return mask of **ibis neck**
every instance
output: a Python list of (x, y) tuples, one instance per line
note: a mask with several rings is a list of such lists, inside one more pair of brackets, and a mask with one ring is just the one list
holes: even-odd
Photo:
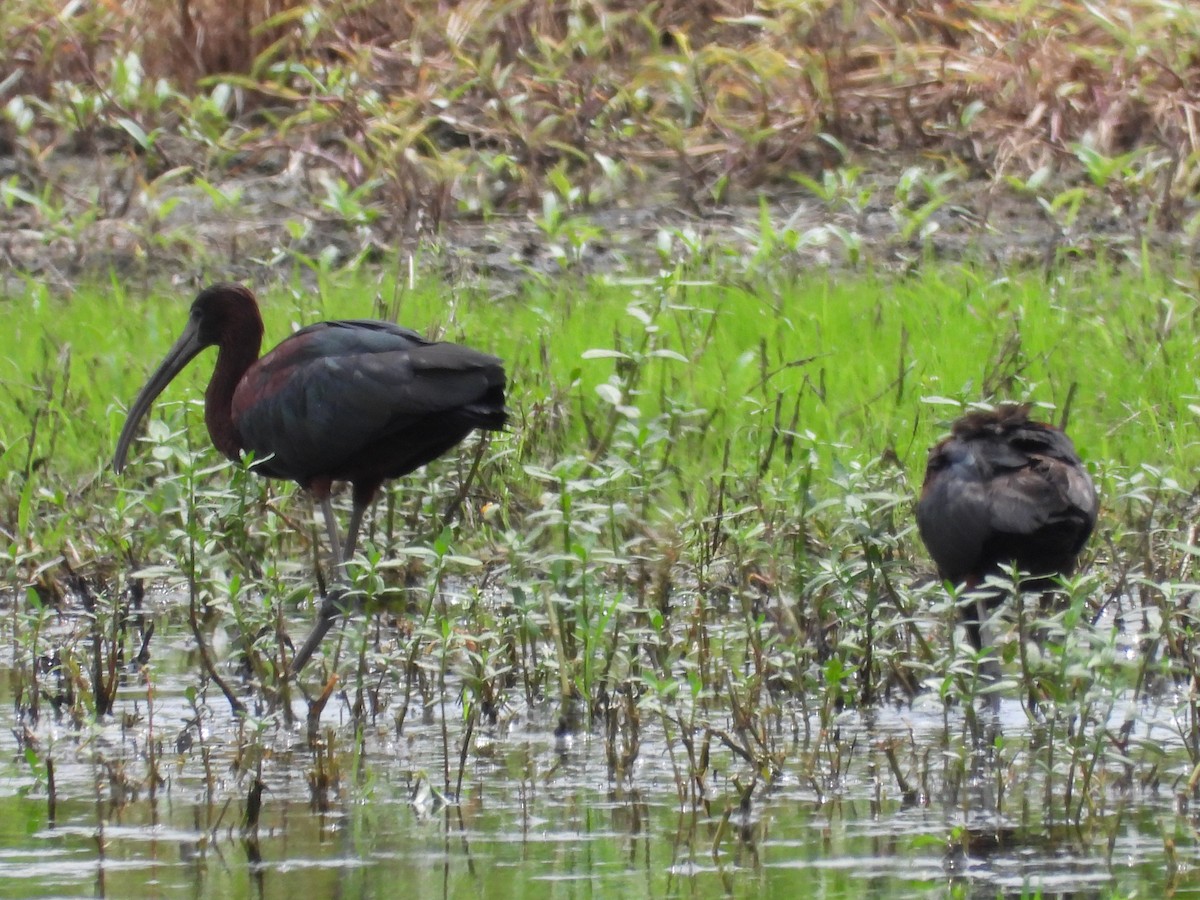
[(252, 346), (248, 343), (237, 346), (221, 345), (212, 377), (205, 393), (205, 417), (206, 425), (214, 446), (229, 459), (236, 461), (240, 459), (242, 448), (241, 440), (232, 418), (232, 401), (238, 383), (257, 359), (261, 341), (261, 333)]

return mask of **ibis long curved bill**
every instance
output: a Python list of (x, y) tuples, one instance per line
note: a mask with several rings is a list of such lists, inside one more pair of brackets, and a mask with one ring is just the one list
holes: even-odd
[(207, 346), (200, 338), (199, 321), (190, 317), (187, 327), (140, 391), (130, 406), (126, 421), (117, 442), (113, 458), (113, 468), (118, 474), (124, 470), (128, 454), (140, 424), (154, 402), (170, 382)]

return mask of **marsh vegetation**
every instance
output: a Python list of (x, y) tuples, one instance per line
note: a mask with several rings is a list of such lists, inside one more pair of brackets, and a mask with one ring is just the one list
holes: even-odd
[[(5, 329), (0, 333), (1, 801), (7, 811), (1, 867), (14, 894), (135, 893), (280, 896), (297, 890), (385, 894), (398, 882), (448, 895), (581, 893), (890, 896), (1181, 892), (1195, 884), (1200, 751), (1194, 566), (1199, 393), (1192, 363), (1200, 289), (1189, 255), (1197, 215), (1187, 87), (1194, 64), (1178, 47), (1199, 29), (1188, 7), (1146, 2), (1028, 11), (1008, 4), (818, 5), (415, 4), (245, 5), (236, 41), (211, 30), (216, 3), (76, 6), (21, 0), (0, 7), (0, 44), (19, 65), (0, 81)], [(290, 644), (311, 622), (327, 572), (319, 520), (304, 493), (219, 458), (202, 429), (203, 364), (161, 398), (122, 478), (108, 467), (127, 403), (180, 328), (198, 284), (246, 276), (262, 296), (268, 344), (320, 318), (377, 316), (480, 348), (507, 361), (513, 426), (391, 485), (367, 520), (352, 571), (368, 611), (333, 633), (300, 679), (287, 675)], [(1102, 496), (1098, 529), (1053, 613), (1010, 601), (997, 625), (1001, 680), (987, 681), (916, 533), (913, 506), (928, 448), (969, 404), (1027, 400), (1069, 430)], [(160, 52), (188, 36), (176, 9), (211, 29), (189, 54)]]

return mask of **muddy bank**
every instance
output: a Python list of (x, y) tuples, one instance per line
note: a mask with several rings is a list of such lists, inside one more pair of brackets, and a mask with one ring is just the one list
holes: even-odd
[[(774, 185), (724, 204), (699, 205), (669, 174), (627, 186), (613, 202), (592, 207), (554, 202), (537, 209), (480, 215), (457, 211), (439, 223), (402, 221), (368, 185), (349, 198), (341, 191), (335, 172), (297, 156), (275, 159), (211, 184), (185, 169), (147, 184), (140, 167), (118, 157), (53, 157), (40, 196), (55, 198), (41, 205), (16, 200), (0, 210), (0, 256), (6, 295), (20, 295), (27, 278), (66, 292), (79, 280), (116, 275), (124, 279), (192, 284), (219, 278), (247, 279), (258, 283), (303, 272), (357, 265), (407, 266), (407, 255), (420, 250), (419, 266), (433, 266), (452, 281), (496, 280), (511, 282), (530, 277), (647, 270), (693, 258), (732, 262), (734, 269), (769, 261), (784, 268), (869, 266), (901, 269), (925, 258), (970, 259), (1002, 265), (1039, 266), (1075, 256), (1137, 256), (1144, 243), (1165, 252), (1194, 252), (1195, 241), (1185, 224), (1200, 208), (1194, 201), (1171, 211), (1170, 227), (1146, 226), (1148, 207), (1094, 190), (1068, 211), (1046, 199), (1076, 191), (1073, 185), (1024, 194), (991, 179), (939, 176), (928, 159), (884, 160), (840, 189), (829, 184), (847, 170), (827, 173), (823, 197), (796, 183)], [(451, 206), (468, 204), (451, 184)]]

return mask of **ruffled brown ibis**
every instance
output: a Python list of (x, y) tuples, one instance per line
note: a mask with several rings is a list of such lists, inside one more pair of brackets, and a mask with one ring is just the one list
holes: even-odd
[[(426, 340), (416, 333), (388, 322), (369, 320), (323, 321), (297, 331), (259, 359), (264, 327), (253, 292), (240, 284), (222, 283), (203, 289), (193, 302), (185, 330), (133, 402), (116, 447), (113, 464), (120, 473), (140, 421), (167, 384), (204, 348), (217, 346), (217, 359), (205, 396), (205, 422), (214, 446), (232, 461), (252, 451), (255, 472), (268, 477), (295, 480), (321, 503), (337, 577), (344, 577), (344, 565), (353, 555), (363, 516), (383, 482), (409, 473), (453, 448), (474, 429), (501, 430), (506, 423), (504, 367), (500, 359), (460, 345)], [(339, 613), (340, 589), (327, 597), (314, 631), (293, 660), (293, 670), (299, 672)], [(334, 481), (348, 481), (352, 487), (352, 510), (344, 544), (340, 544), (330, 494)]]
[[(982, 585), (986, 577), (1008, 575), (1014, 565), (1027, 576), (1019, 583), (1022, 589), (1047, 591), (1053, 588), (1055, 576), (1070, 574), (1095, 525), (1098, 505), (1096, 490), (1070, 439), (1059, 427), (1029, 419), (1030, 405), (1004, 404), (993, 411), (972, 412), (953, 423), (951, 435), (931, 449), (916, 514), (919, 532), (943, 579), (970, 591)], [(975, 650), (982, 650), (981, 610), (964, 610), (963, 618)], [(993, 608), (1003, 600), (999, 594), (982, 599), (984, 608)]]

